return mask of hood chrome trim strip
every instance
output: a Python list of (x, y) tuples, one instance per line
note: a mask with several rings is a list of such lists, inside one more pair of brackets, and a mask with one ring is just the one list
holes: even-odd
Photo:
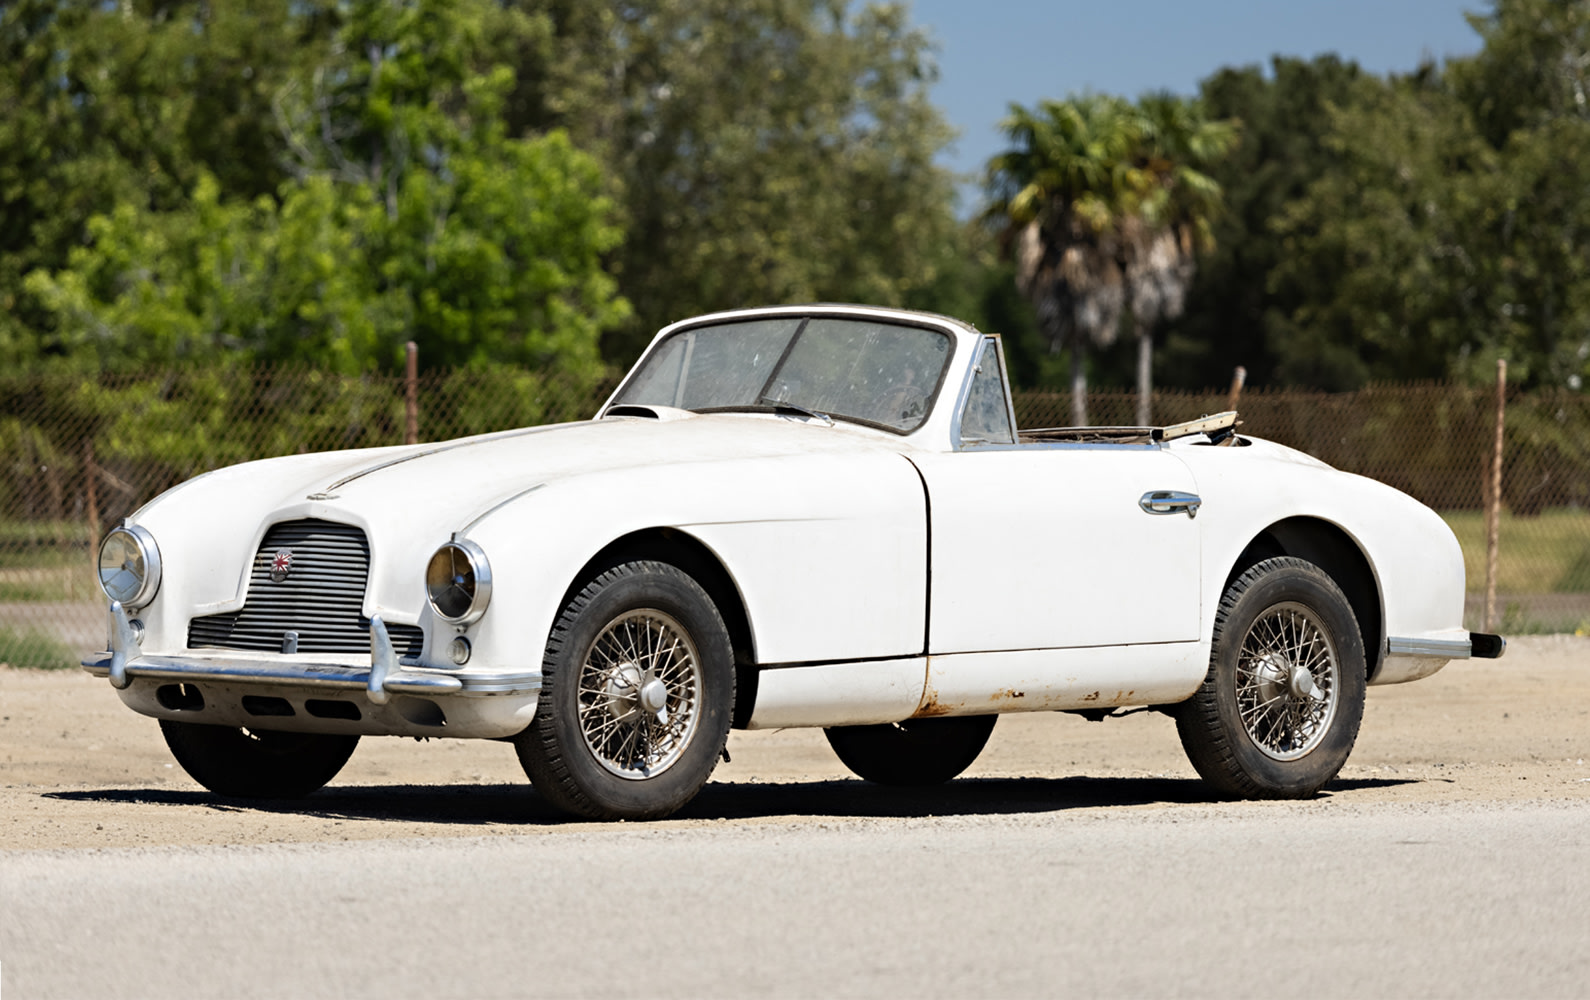
[(541, 432), (564, 426), (566, 424), (548, 424), (525, 428), (520, 428), (449, 442), (434, 448), (393, 458), (362, 469), (332, 483), (319, 492), (330, 493), (352, 481), (406, 462), (453, 450)]
[(454, 533), (452, 537), (456, 540), (465, 537), (470, 530), (479, 523), (502, 508), (527, 495), (545, 487), (546, 483), (537, 483), (506, 498), (495, 504), (473, 518), (463, 527)]

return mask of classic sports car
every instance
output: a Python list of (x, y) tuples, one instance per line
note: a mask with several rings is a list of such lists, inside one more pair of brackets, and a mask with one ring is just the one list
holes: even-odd
[(1060, 710), (1100, 717), (1133, 705), (1172, 713), (1194, 767), (1221, 795), (1308, 797), (1340, 771), (1360, 728), (1366, 686), (1421, 679), (1452, 658), (1500, 655), (1502, 639), (1462, 628), (1464, 569), (1455, 537), (1435, 514), (1405, 495), (1287, 448), (1236, 434), (1235, 413), (1166, 428), (1017, 429), (999, 339), (947, 317), (877, 308), (825, 305), (741, 310), (668, 326), (592, 421), (505, 431), (437, 444), (290, 456), (212, 471), (157, 497), (106, 537), (99, 556), (101, 585), (111, 600), (109, 649), (84, 661), (134, 710), (157, 719), (176, 759), (201, 785), (226, 796), (302, 796), (333, 778), (364, 735), (509, 739), (538, 792), (564, 810), (595, 818), (656, 818), (680, 809), (710, 776), (732, 728), (823, 727), (839, 758), (862, 778), (885, 783), (945, 782), (973, 763), (1001, 712)]

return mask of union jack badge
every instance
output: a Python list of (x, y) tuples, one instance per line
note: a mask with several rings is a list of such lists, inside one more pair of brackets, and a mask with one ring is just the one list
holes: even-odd
[(292, 564), (293, 554), (291, 550), (283, 548), (275, 552), (270, 571), (270, 577), (273, 582), (282, 582), (288, 577)]

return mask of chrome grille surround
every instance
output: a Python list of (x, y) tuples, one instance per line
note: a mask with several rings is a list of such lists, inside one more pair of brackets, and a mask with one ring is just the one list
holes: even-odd
[[(369, 546), (363, 531), (355, 526), (315, 519), (281, 522), (268, 529), (253, 560), (245, 605), (238, 611), (192, 618), (189, 626), (188, 647), (281, 652), (287, 632), (297, 633), (296, 652), (369, 654), (371, 647), (369, 620), (360, 612), (368, 580)], [(422, 652), (423, 632), (417, 625), (386, 624), (397, 654), (416, 657)], [(290, 567), (284, 579), (273, 581), (272, 572), (277, 551), (291, 549)]]

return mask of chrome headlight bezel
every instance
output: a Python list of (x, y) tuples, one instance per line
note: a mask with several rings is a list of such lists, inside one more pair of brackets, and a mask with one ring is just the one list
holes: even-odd
[[(490, 602), (492, 586), (491, 568), (483, 549), (470, 539), (454, 538), (438, 548), (427, 562), (425, 580), (427, 601), (438, 618), (455, 626), (466, 626), (480, 620)], [(460, 595), (468, 604), (460, 610), (458, 606)], [(459, 572), (462, 567), (468, 570), (467, 577)], [(447, 560), (446, 567), (439, 565), (439, 560)]]
[[(97, 556), (96, 579), (101, 589), (111, 601), (118, 602), (125, 608), (138, 609), (147, 606), (158, 592), (162, 574), (161, 556), (153, 535), (141, 525), (122, 525), (109, 532), (101, 542)], [(105, 568), (106, 549), (113, 541), (130, 543), (138, 552), (143, 561), (144, 573), (129, 596), (125, 588), (118, 592), (113, 592), (106, 579)]]

